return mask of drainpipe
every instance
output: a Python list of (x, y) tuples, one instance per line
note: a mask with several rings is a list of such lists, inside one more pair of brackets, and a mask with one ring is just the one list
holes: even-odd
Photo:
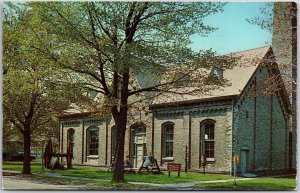
[[(61, 122), (59, 117), (58, 126), (58, 151), (59, 153), (61, 143), (60, 142), (60, 134)], [(44, 143), (42, 146), (42, 150), (44, 147)]]
[(232, 99), (232, 108), (231, 106), (232, 110), (231, 108), (232, 112), (232, 142), (231, 147), (232, 145), (231, 151), (230, 166), (231, 170), (230, 168), (230, 176), (232, 176), (233, 167), (233, 163), (231, 162), (233, 162), (232, 157), (233, 159), (233, 147), (234, 143), (233, 145), (234, 135), (234, 99)]

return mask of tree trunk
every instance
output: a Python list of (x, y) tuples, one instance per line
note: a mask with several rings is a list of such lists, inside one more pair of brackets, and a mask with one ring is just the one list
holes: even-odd
[(123, 114), (122, 117), (117, 120), (119, 121), (116, 121), (117, 130), (116, 145), (115, 156), (114, 163), (114, 167), (112, 181), (115, 182), (124, 182), (124, 163), (123, 165), (124, 157), (124, 153), (125, 137), (126, 125), (127, 119), (127, 115), (125, 118)]
[(30, 157), (30, 152), (31, 140), (31, 136), (30, 127), (31, 126), (28, 125), (24, 126), (23, 139), (24, 137), (24, 144), (23, 149), (24, 153), (23, 168), (23, 172), (21, 173), (26, 174), (31, 174)]
[(125, 135), (127, 121), (128, 107), (128, 91), (129, 73), (128, 69), (123, 75), (122, 89), (121, 94), (121, 102), (120, 111), (118, 112), (116, 107), (112, 107), (112, 114), (116, 124), (117, 128), (117, 134), (115, 156), (114, 168), (112, 181), (115, 182), (124, 182), (124, 155)]

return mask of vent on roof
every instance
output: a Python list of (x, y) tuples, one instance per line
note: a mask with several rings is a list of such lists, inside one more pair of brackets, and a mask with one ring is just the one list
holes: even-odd
[(98, 92), (97, 92), (93, 90), (92, 89), (89, 93), (89, 95), (91, 99), (95, 99), (96, 95), (97, 97)]
[(210, 75), (216, 77), (221, 80), (222, 78), (223, 80), (223, 72), (224, 70), (220, 68), (216, 67), (213, 67), (212, 71), (211, 71)]
[(177, 72), (175, 75), (175, 77), (176, 83), (174, 83), (178, 86), (187, 86), (190, 80), (190, 75), (186, 74), (188, 73), (181, 72)]

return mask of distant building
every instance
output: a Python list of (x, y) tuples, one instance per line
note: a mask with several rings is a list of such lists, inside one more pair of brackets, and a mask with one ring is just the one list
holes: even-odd
[(274, 54), (284, 81), (286, 87), (288, 91), (291, 104), (291, 113), (289, 125), (290, 133), (290, 145), (290, 151), (289, 155), (292, 162), (290, 162), (290, 168), (296, 169), (297, 165), (296, 157), (297, 151), (297, 114), (296, 107), (297, 67), (297, 4), (294, 2), (275, 2), (274, 5), (273, 32), (272, 43), (272, 47), (274, 51)]

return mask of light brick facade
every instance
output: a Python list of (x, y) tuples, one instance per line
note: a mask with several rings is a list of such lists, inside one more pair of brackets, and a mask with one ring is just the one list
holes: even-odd
[[(232, 173), (232, 159), (233, 155), (239, 155), (242, 163), (238, 165), (238, 172), (242, 173), (247, 172), (255, 172), (272, 170), (287, 169), (288, 165), (288, 110), (285, 101), (284, 95), (280, 92), (265, 96), (259, 95), (252, 95), (253, 90), (263, 90), (262, 80), (269, 76), (270, 72), (267, 67), (259, 65), (251, 76), (244, 88), (239, 95), (228, 95), (197, 100), (189, 103), (184, 103), (169, 105), (150, 105), (150, 109), (151, 113), (147, 114), (139, 112), (135, 112), (135, 119), (129, 121), (126, 132), (125, 147), (124, 151), (125, 155), (130, 155), (130, 160), (135, 167), (139, 167), (140, 162), (137, 159), (139, 149), (144, 156), (151, 151), (163, 169), (168, 161), (173, 161), (176, 163), (181, 163), (184, 169), (187, 159), (187, 167), (192, 170), (202, 170), (201, 162), (204, 151), (204, 140), (201, 133), (201, 125), (204, 121), (208, 120), (214, 123), (213, 146), (214, 156), (208, 160), (206, 167), (206, 172), (213, 172)], [(81, 113), (60, 117), (60, 151), (65, 153), (67, 145), (67, 132), (71, 128), (75, 129), (74, 154), (74, 164), (105, 166), (110, 165), (112, 160), (112, 143), (111, 130), (114, 125), (113, 119), (98, 120), (94, 119), (86, 113)], [(173, 142), (173, 157), (168, 159), (164, 158), (163, 153), (163, 145), (164, 141), (162, 132), (164, 123), (171, 123), (174, 125)], [(88, 155), (88, 141), (87, 132), (90, 127), (99, 128), (99, 140), (98, 155)], [(135, 136), (133, 134), (136, 128), (142, 126), (143, 124), (146, 132)]]

